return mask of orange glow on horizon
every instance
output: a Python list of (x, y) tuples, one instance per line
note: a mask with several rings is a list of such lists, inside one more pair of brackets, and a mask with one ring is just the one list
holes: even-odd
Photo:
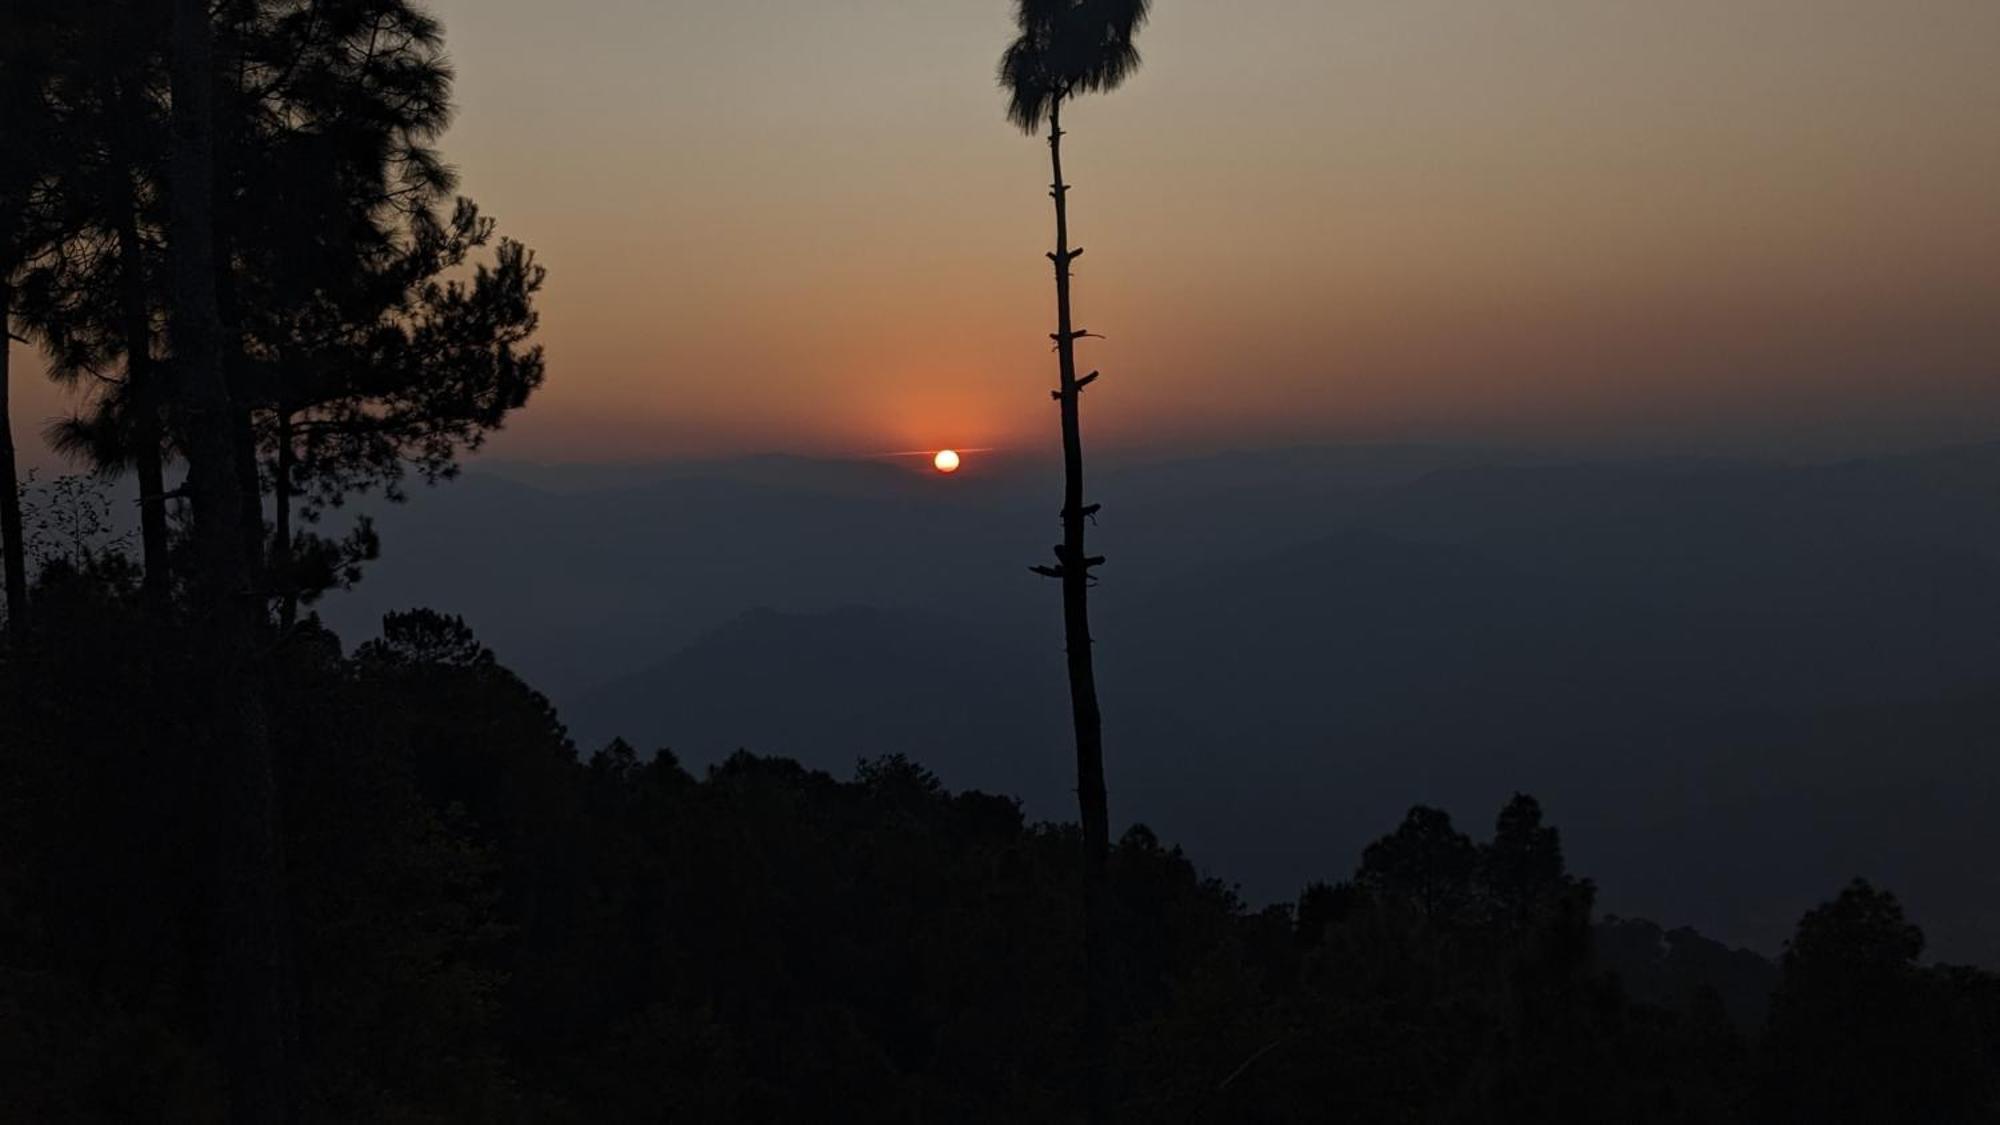
[[(1143, 69), (1116, 95), (1079, 102), (1064, 153), (1077, 244), (1076, 317), (1092, 332), (1079, 361), (1104, 372), (1085, 410), (1090, 455), (1331, 442), (1419, 442), (1825, 454), (1990, 439), (1999, 429), (2000, 153), (1988, 121), (2000, 84), (1987, 47), (2000, 33), (2000, 4), (1694, 0), (1691, 4), (1331, 5), (1285, 0), (1248, 21), (1236, 5), (1180, 5), (1148, 24)], [(828, 458), (906, 457), (919, 473), (947, 439), (960, 457), (997, 446), (976, 477), (1018, 457), (1058, 456), (1046, 144), (1007, 125), (991, 68), (1012, 33), (1005, 5), (835, 4), (601, 4), (602, 20), (530, 0), (433, 0), (457, 72), (455, 125), (439, 143), (468, 193), (552, 270), (538, 305), (549, 380), (485, 450), (494, 460), (634, 462), (781, 452)], [(62, 468), (38, 432), (78, 407), (36, 348), (14, 348), (12, 420), (26, 467)]]

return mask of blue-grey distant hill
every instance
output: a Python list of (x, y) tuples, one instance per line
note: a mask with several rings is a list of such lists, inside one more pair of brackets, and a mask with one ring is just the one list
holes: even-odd
[[(1982, 860), (2000, 845), (2000, 597), (2000, 446), (1823, 465), (1689, 459), (1604, 462), (1432, 447), (1334, 447), (1110, 465), (1092, 478), (1106, 565), (1096, 607), (1115, 816), (1149, 823), (1261, 898), (1328, 876), (1416, 801), (1482, 815), (1515, 789), (1537, 793), (1566, 833), (1574, 863), (1616, 893), (1606, 908), (1690, 922), (1715, 935), (1773, 950), (1802, 910), (1857, 873), (1901, 891), (1942, 956), (2000, 961), (2000, 877)], [(1057, 539), (1055, 466), (1029, 460), (976, 459), (950, 480), (910, 465), (757, 458), (659, 466), (484, 469), (380, 515), (386, 554), (360, 587), (323, 607), (350, 640), (369, 635), (380, 612), (419, 603), (465, 615), (505, 660), (553, 695), (585, 749), (615, 735), (701, 764), (740, 746), (844, 771), (856, 756), (907, 752), (955, 784), (1018, 792), (1036, 816), (1068, 815), (1066, 713), (1055, 590), (1028, 572)]]

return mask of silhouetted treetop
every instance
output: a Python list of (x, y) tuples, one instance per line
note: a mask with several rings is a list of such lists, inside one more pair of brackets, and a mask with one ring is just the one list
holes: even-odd
[(1113, 90), (1140, 66), (1140, 55), (1132, 39), (1149, 14), (1151, 0), (1017, 0), (1015, 17), (1020, 36), (1005, 50), (998, 68), (999, 83), (1009, 92), (1007, 119), (1029, 134), (1037, 131), (1057, 101), (1075, 94)]
[(1427, 916), (1446, 918), (1454, 916), (1469, 905), (1472, 879), (1478, 852), (1470, 838), (1454, 829), (1448, 813), (1424, 806), (1413, 807), (1397, 830), (1367, 846), (1354, 881), (1358, 887), (1383, 898), (1406, 902)]
[(362, 645), (356, 650), (355, 660), (367, 664), (394, 665), (433, 665), (463, 668), (487, 667), (495, 664), (493, 653), (477, 640), (472, 630), (460, 616), (442, 614), (426, 608), (384, 616), (381, 636)]
[(1801, 919), (1796, 934), (1787, 944), (1784, 959), (1787, 967), (1852, 974), (1870, 974), (1912, 968), (1926, 943), (1921, 929), (1907, 921), (1897, 897), (1872, 886), (1867, 880), (1855, 878), (1834, 900), (1811, 910)]

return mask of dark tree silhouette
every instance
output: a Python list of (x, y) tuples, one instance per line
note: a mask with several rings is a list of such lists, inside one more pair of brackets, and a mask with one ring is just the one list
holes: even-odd
[(1559, 830), (1544, 824), (1541, 807), (1533, 797), (1517, 793), (1498, 815), (1493, 841), (1478, 848), (1476, 868), (1486, 907), (1501, 922), (1519, 924), (1525, 921), (1541, 901), (1563, 885), (1564, 862)]
[[(222, 26), (243, 66), (231, 69), (224, 106), (227, 139), (221, 170), (235, 203), (219, 231), (236, 265), (228, 279), (237, 345), (230, 357), (232, 387), (242, 400), (239, 474), (267, 483), (273, 494), (272, 530), (266, 538), (261, 516), (251, 521), (266, 544), (266, 583), (287, 626), (332, 562), (337, 573), (373, 553), (368, 532), (349, 545), (331, 544), (294, 532), (294, 501), (298, 484), (298, 425), (332, 370), (380, 364), (375, 336), (431, 274), (411, 264), (441, 259), (432, 209), (447, 197), (456, 180), (431, 143), (449, 122), (451, 78), (437, 21), (407, 0), (338, 0), (305, 8), (259, 0), (239, 5)], [(396, 374), (379, 365), (365, 377), (347, 376), (385, 398), (428, 373), (405, 367)]]
[[(866, 762), (846, 781), (789, 761), (738, 754), (703, 771), (617, 743), (581, 760), (554, 710), (454, 616), (420, 610), (392, 615), (352, 653), (310, 619), (267, 649), (302, 1030), (291, 1068), (297, 1120), (482, 1122), (940, 1120), (987, 1125), (1074, 1117), (1076, 1044), (1059, 1030), (1077, 1019), (1078, 834), (1073, 825), (1028, 824), (1014, 800), (948, 789), (900, 757)], [(1141, 825), (1111, 850), (1122, 1118), (1169, 1122), (1429, 1121), (1483, 1125), (1600, 1121), (1691, 1125), (1810, 1120), (1987, 1121), (2000, 1065), (2000, 980), (1982, 970), (1918, 965), (1918, 937), (1886, 894), (1858, 888), (1800, 924), (1765, 1044), (1743, 1042), (1712, 997), (1736, 970), (1685, 961), (1681, 986), (1641, 999), (1608, 973), (1587, 922), (1591, 884), (1565, 870), (1554, 831), (1525, 796), (1505, 808), (1490, 839), (1471, 841), (1425, 811), (1369, 849), (1354, 883), (1308, 888), (1297, 908), (1255, 909)], [(227, 1031), (183, 993), (203, 976), (200, 933), (213, 880), (198, 861), (206, 776), (189, 769), (180, 696), (204, 691), (207, 670), (143, 642), (173, 629), (136, 606), (136, 574), (111, 555), (41, 569), (28, 660), (0, 659), (0, 1043), (0, 1120), (222, 1120)], [(1661, 930), (1622, 924), (1642, 959), (1662, 957)], [(1739, 950), (1765, 974), (1750, 982), (1757, 1024), (1777, 967)], [(1425, 895), (1463, 908), (1427, 914)]]
[(1355, 884), (1374, 894), (1406, 902), (1427, 918), (1446, 920), (1457, 918), (1469, 904), (1478, 851), (1470, 839), (1455, 829), (1447, 812), (1421, 805), (1411, 809), (1397, 831), (1367, 846)]
[(156, 356), (157, 319), (166, 299), (161, 260), (166, 107), (156, 92), (161, 85), (169, 7), (118, 0), (94, 0), (71, 7), (75, 29), (52, 59), (60, 68), (51, 84), (51, 100), (63, 120), (64, 158), (41, 160), (60, 246), (33, 269), (20, 313), (49, 358), (48, 375), (82, 393), (92, 408), (90, 417), (65, 419), (51, 427), (47, 436), (58, 451), (107, 475), (137, 474), (145, 599), (157, 614), (166, 610), (170, 590), (165, 435), (161, 412), (165, 373)]
[(1031, 135), (1048, 121), (1056, 245), (1048, 255), (1054, 267), (1058, 328), (1052, 336), (1059, 361), (1059, 385), (1052, 395), (1059, 405), (1064, 456), (1063, 542), (1055, 547), (1056, 565), (1034, 568), (1062, 583), (1066, 648), (1077, 759), (1077, 788), (1084, 844), (1085, 974), (1084, 1058), (1089, 1112), (1094, 1121), (1110, 1120), (1113, 1102), (1110, 1069), (1112, 1010), (1107, 879), (1109, 820), (1101, 729), (1088, 611), (1091, 570), (1105, 560), (1087, 554), (1086, 525), (1100, 507), (1085, 501), (1079, 401), (1083, 388), (1099, 374), (1077, 375), (1075, 343), (1089, 333), (1074, 326), (1071, 304), (1071, 266), (1083, 249), (1071, 247), (1061, 153), (1063, 102), (1080, 94), (1113, 90), (1138, 67), (1140, 59), (1132, 38), (1148, 14), (1150, 0), (1016, 0), (1018, 36), (1001, 57), (998, 80), (1008, 95), (1007, 119)]
[(1885, 1120), (1962, 1121), (1989, 1120), (1995, 1092), (1989, 1052), (1991, 1011), (1976, 1011), (1976, 992), (1950, 970), (1919, 967), (1926, 939), (1920, 928), (1907, 920), (1896, 896), (1856, 878), (1834, 899), (1806, 913), (1782, 958), (1783, 979), (1770, 1004), (1764, 1098), (1772, 1118), (1858, 1123)]
[(27, 590), (18, 468), (9, 403), (11, 398), (11, 351), (14, 340), (8, 329), (11, 324), (12, 287), (5, 275), (0, 275), (0, 569), (4, 569), (6, 610), (8, 631), (18, 637), (27, 624)]
[(27, 625), (28, 591), (16, 455), (11, 412), (11, 351), (15, 336), (16, 283), (22, 271), (48, 242), (48, 230), (37, 200), (56, 132), (47, 112), (47, 66), (55, 54), (56, 11), (43, 2), (9, 4), (0, 15), (0, 138), (7, 151), (0, 158), (0, 570), (4, 570), (5, 607), (10, 631), (18, 638)]
[(117, 231), (119, 318), (126, 360), (125, 392), (130, 401), (129, 445), (138, 485), (145, 600), (156, 613), (165, 612), (171, 591), (165, 437), (161, 409), (165, 388), (154, 355), (155, 285), (150, 283), (153, 271), (145, 234), (148, 227), (146, 188), (159, 183), (160, 155), (149, 142), (158, 108), (143, 91), (145, 76), (153, 71), (150, 53), (143, 53), (120, 71), (114, 87), (116, 123), (112, 130), (114, 159), (109, 172), (113, 186), (110, 198)]
[(494, 224), (463, 198), (448, 217), (417, 212), (392, 250), (359, 268), (373, 295), (342, 308), (280, 319), (273, 327), (290, 362), (273, 372), (259, 441), (268, 450), (274, 498), (273, 560), (282, 624), (290, 626), (298, 604), (332, 582), (325, 561), (358, 558), (353, 539), (337, 544), (293, 529), (295, 507), (311, 522), (355, 492), (379, 488), (392, 500), (404, 499), (401, 483), (410, 470), (429, 483), (456, 475), (460, 452), (475, 449), (540, 387), (545, 373), (542, 350), (528, 342), (539, 324), (533, 301), (546, 275), (521, 243), (500, 239), (492, 263), (479, 263), (465, 279), (452, 276), (493, 239)]
[(459, 452), (475, 448), (538, 388), (544, 371), (540, 349), (527, 343), (538, 325), (532, 302), (544, 275), (524, 246), (502, 238), (489, 262), (465, 268), (494, 239), (495, 227), (468, 199), (448, 200), (457, 179), (433, 145), (451, 117), (451, 79), (439, 22), (410, 0), (337, 0), (303, 12), (285, 3), (249, 5), (230, 29), (254, 64), (238, 72), (230, 88), (233, 139), (225, 166), (237, 203), (223, 232), (237, 266), (231, 277), (240, 349), (232, 358), (232, 383), (248, 416), (251, 449), (273, 494), (266, 580), (285, 628), (320, 590), (352, 581), (376, 546), (365, 524), (343, 540), (327, 540), (297, 527), (355, 492), (378, 486), (394, 500), (408, 470), (431, 482), (455, 473)]
[(160, 95), (170, 7), (119, 0), (96, 0), (72, 7), (79, 29), (59, 55), (61, 71), (52, 91), (62, 110), (69, 155), (50, 187), (60, 216), (61, 248), (35, 271), (25, 315), (49, 358), (49, 376), (82, 391), (93, 410), (90, 419), (67, 419), (51, 427), (48, 435), (57, 450), (110, 476), (132, 472), (137, 476), (145, 599), (157, 614), (166, 610), (171, 588), (165, 432), (162, 416), (165, 372), (156, 353), (159, 313), (167, 301), (162, 256), (167, 109)]
[(215, 861), (213, 1007), (227, 1065), (231, 1119), (249, 1122), (282, 1121), (288, 1114), (292, 1026), (275, 778), (259, 655), (264, 643), (262, 602), (255, 588), (255, 542), (242, 536), (243, 514), (250, 503), (237, 468), (239, 409), (230, 392), (219, 286), (215, 161), (216, 43), (207, 0), (175, 0), (170, 55), (174, 146), (169, 175), (169, 250), (174, 288), (172, 320), (176, 382), (173, 406), (186, 446), (196, 562), (194, 611), (196, 656), (208, 681), (201, 711), (199, 749), (215, 805), (210, 827)]
[[(487, 264), (472, 261), (495, 240), (495, 225), (467, 200), (449, 200), (455, 178), (432, 145), (450, 117), (450, 77), (438, 22), (407, 0), (327, 0), (306, 10), (271, 0), (246, 0), (220, 10), (216, 34), (230, 60), (217, 76), (217, 175), (231, 204), (218, 215), (219, 303), (228, 326), (224, 360), (237, 417), (238, 467), (247, 528), (263, 537), (262, 488), (273, 494), (259, 583), (289, 627), (301, 602), (356, 579), (376, 544), (366, 523), (343, 538), (325, 538), (298, 527), (354, 491), (380, 486), (394, 500), (406, 471), (432, 482), (455, 473), (459, 452), (475, 448), (541, 383), (541, 350), (530, 345), (542, 272), (524, 246), (502, 238)], [(52, 359), (51, 374), (86, 390), (85, 411), (50, 430), (57, 448), (105, 473), (138, 472), (147, 600), (162, 606), (170, 588), (164, 455), (186, 441), (163, 442), (153, 311), (167, 302), (159, 258), (162, 148), (154, 138), (166, 109), (156, 82), (165, 27), (151, 6), (99, 0), (97, 24), (118, 23), (67, 50), (64, 97), (77, 108), (68, 129), (90, 155), (60, 185), (64, 208), (77, 227), (54, 262), (39, 271), (34, 325)]]

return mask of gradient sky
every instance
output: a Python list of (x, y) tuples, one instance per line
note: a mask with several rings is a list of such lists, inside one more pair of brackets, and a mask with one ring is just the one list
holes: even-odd
[[(1158, 0), (1136, 80), (1073, 111), (1066, 151), (1079, 262), (1078, 323), (1109, 337), (1089, 343), (1082, 362), (1105, 370), (1086, 417), (1098, 447), (1171, 449), (1314, 440), (1470, 440), (1685, 450), (1835, 452), (2000, 436), (2000, 8), (1993, 0), (1237, 0)], [(1043, 450), (1054, 443), (1046, 149), (1006, 125), (992, 67), (1011, 30), (1007, 0), (576, 0), (437, 0), (459, 75), (459, 121), (444, 145), (472, 195), (551, 269), (544, 318), (550, 385), (494, 447), (501, 456), (546, 460), (625, 459), (770, 450), (838, 454), (957, 445)], [(16, 424), (24, 431), (61, 408), (24, 362)]]

